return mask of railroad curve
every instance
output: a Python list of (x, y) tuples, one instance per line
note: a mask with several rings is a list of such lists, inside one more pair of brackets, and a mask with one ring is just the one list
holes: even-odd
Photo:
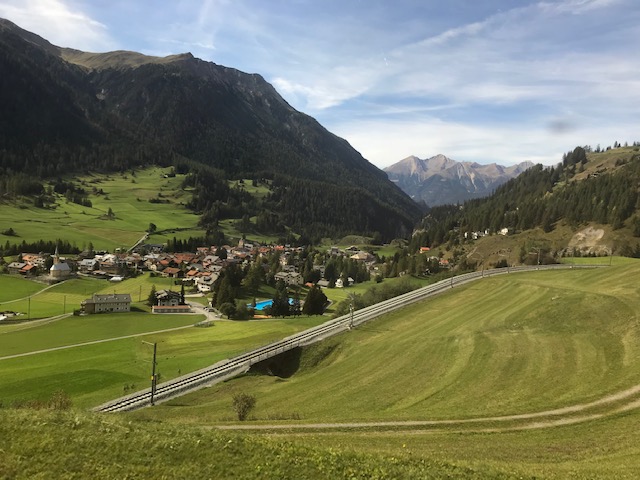
[[(280, 340), (245, 353), (230, 359), (223, 360), (213, 365), (157, 385), (153, 395), (155, 403), (166, 401), (192, 391), (227, 380), (248, 371), (252, 365), (295, 348), (315, 343), (413, 303), (444, 292), (454, 287), (486, 277), (541, 270), (598, 268), (604, 265), (540, 265), (511, 267), (473, 272), (452, 277), (393, 298), (355, 311)], [(93, 409), (99, 412), (110, 412), (129, 411), (143, 408), (151, 404), (151, 389), (145, 389), (108, 402)]]

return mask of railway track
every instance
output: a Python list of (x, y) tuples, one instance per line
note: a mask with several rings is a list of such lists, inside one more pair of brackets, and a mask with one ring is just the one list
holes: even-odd
[[(603, 265), (542, 265), (532, 267), (526, 266), (495, 269), (469, 273), (452, 277), (348, 314), (328, 321), (322, 324), (232, 358), (224, 360), (202, 369), (157, 385), (154, 394), (154, 403), (165, 401), (195, 390), (232, 378), (249, 370), (252, 365), (297, 347), (305, 346), (322, 340), (367, 322), (380, 316), (460, 285), (487, 277), (527, 271), (601, 267)], [(110, 401), (93, 409), (99, 412), (116, 412), (136, 410), (151, 405), (151, 390), (147, 389)]]

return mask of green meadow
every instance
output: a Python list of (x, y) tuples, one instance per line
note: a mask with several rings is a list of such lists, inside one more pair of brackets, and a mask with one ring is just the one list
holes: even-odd
[(73, 317), (39, 325), (29, 329), (0, 333), (0, 357), (56, 347), (137, 334), (139, 336), (12, 358), (0, 359), (0, 400), (6, 402), (47, 398), (55, 391), (62, 389), (72, 397), (76, 406), (88, 408), (125, 394), (125, 385), (137, 389), (145, 388), (151, 369), (152, 348), (142, 342), (158, 342), (158, 368), (162, 381), (196, 370), (307, 328), (322, 321), (322, 317), (244, 322), (218, 321), (211, 327), (193, 327), (160, 333), (149, 333), (160, 330), (192, 325), (203, 318), (198, 315), (155, 315), (143, 314), (103, 314), (84, 317)]
[[(36, 430), (54, 444), (71, 427), (81, 435), (97, 435), (98, 450), (81, 441), (76, 451), (83, 464), (117, 477), (117, 472), (101, 459), (100, 450), (116, 448), (120, 463), (150, 473), (149, 467), (134, 460), (159, 436), (171, 439), (171, 466), (201, 476), (203, 463), (191, 461), (200, 443), (216, 474), (256, 478), (284, 478), (296, 471), (300, 478), (636, 478), (640, 467), (640, 373), (639, 294), (640, 264), (637, 260), (615, 258), (610, 268), (504, 274), (461, 286), (280, 359), (297, 372), (285, 379), (252, 373), (128, 415), (101, 415), (29, 413), (30, 423), (20, 410), (0, 410), (4, 427), (17, 440), (7, 447), (0, 472), (57, 471), (74, 467), (72, 457), (38, 467), (21, 463), (17, 445), (28, 445)], [(144, 388), (149, 379), (151, 347), (141, 341), (158, 342), (158, 366), (163, 380), (245, 351), (249, 345), (275, 340), (322, 319), (296, 319), (246, 322), (217, 321), (213, 327), (179, 330), (0, 361), (0, 400), (43, 399), (62, 388), (72, 396), (75, 407), (86, 408), (124, 393), (126, 387)], [(119, 320), (128, 322), (126, 332), (143, 331), (147, 326), (116, 315), (105, 316), (102, 328), (90, 328), (79, 319), (67, 319), (17, 332), (7, 341), (0, 333), (0, 349), (48, 344), (47, 338), (67, 331), (75, 340), (108, 337), (111, 329), (124, 330)], [(217, 425), (236, 425), (230, 399), (239, 392), (254, 394), (258, 403), (243, 427), (261, 427), (265, 430), (238, 432), (215, 432)], [(138, 278), (132, 286), (145, 287), (151, 279)], [(138, 314), (136, 321), (145, 322), (145, 314)]]
[(4, 310), (1, 302), (9, 301), (29, 296), (39, 291), (44, 288), (44, 286), (23, 278), (15, 276), (0, 275), (0, 310)]
[[(87, 207), (69, 202), (61, 195), (56, 195), (57, 203), (49, 208), (37, 208), (28, 200), (12, 204), (1, 204), (0, 209), (0, 224), (14, 229), (18, 236), (13, 238), (0, 235), (0, 241), (20, 242), (25, 241), (30, 242), (42, 239), (59, 238), (74, 243), (80, 248), (92, 243), (96, 249), (130, 248), (144, 234), (151, 222), (161, 231), (171, 232), (149, 242), (161, 241), (169, 237), (203, 236), (202, 230), (196, 228), (198, 216), (187, 210), (184, 205), (190, 198), (190, 192), (181, 189), (182, 176), (167, 178), (163, 177), (170, 169), (153, 167), (126, 174), (95, 174), (72, 179), (76, 184), (82, 186), (88, 193), (93, 207)], [(108, 220), (107, 214), (110, 208), (116, 216)], [(150, 199), (159, 199), (164, 203), (150, 203)], [(93, 193), (94, 186), (96, 191), (105, 193)]]
[[(640, 334), (637, 329), (640, 309), (640, 265), (637, 260), (615, 258), (611, 268), (509, 274), (477, 281), (391, 314), (302, 351), (296, 362), (299, 371), (287, 378), (250, 374), (160, 405), (130, 414), (132, 418), (215, 425), (235, 422), (230, 400), (238, 392), (254, 394), (258, 403), (246, 425), (267, 426), (265, 433), (313, 447), (330, 447), (341, 451), (379, 454), (396, 458), (445, 462), (476, 469), (496, 470), (508, 475), (559, 478), (633, 478), (640, 468), (640, 434), (636, 428), (640, 415)], [(325, 429), (318, 426), (299, 430), (287, 427), (294, 424), (352, 423), (371, 422), (370, 427)], [(426, 424), (375, 425), (379, 422), (407, 422), (430, 421)]]
[(82, 412), (0, 408), (0, 478), (16, 480), (39, 478), (90, 478), (113, 479), (129, 478), (248, 479), (272, 480), (295, 479), (428, 479), (511, 478), (492, 469), (471, 469), (444, 462), (339, 451), (332, 447), (308, 447), (300, 439), (292, 442), (259, 438), (153, 422), (131, 422), (128, 418), (114, 415), (92, 415)]
[[(324, 321), (326, 317), (308, 317), (246, 322), (216, 321), (215, 326), (206, 328), (189, 328), (160, 333), (150, 332), (191, 326), (203, 319), (202, 315), (152, 315), (145, 303), (152, 287), (178, 289), (170, 278), (151, 277), (148, 273), (116, 283), (90, 278), (75, 278), (49, 287), (14, 276), (0, 276), (2, 297), (1, 309), (22, 312), (21, 321), (0, 323), (0, 358), (103, 340), (111, 341), (0, 360), (0, 402), (44, 398), (57, 389), (65, 390), (78, 406), (89, 407), (124, 394), (127, 387), (143, 388), (149, 375), (151, 349), (141, 341), (158, 342), (160, 355), (159, 367), (164, 381), (289, 335)], [(80, 303), (94, 293), (129, 293), (134, 301), (132, 313), (58, 317), (80, 307)], [(193, 297), (194, 302), (206, 303), (206, 297)], [(132, 338), (109, 340), (130, 335), (138, 335)]]

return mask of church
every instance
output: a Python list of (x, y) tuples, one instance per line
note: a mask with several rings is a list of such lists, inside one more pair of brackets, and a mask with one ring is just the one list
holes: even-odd
[(49, 271), (50, 278), (56, 281), (66, 280), (70, 277), (72, 272), (70, 266), (65, 262), (61, 262), (59, 255), (58, 248), (56, 245), (56, 248), (53, 259), (53, 264)]

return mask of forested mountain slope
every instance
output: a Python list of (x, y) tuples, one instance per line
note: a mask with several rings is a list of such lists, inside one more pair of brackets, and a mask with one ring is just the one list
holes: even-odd
[[(212, 218), (231, 203), (235, 214), (254, 216), (262, 213), (277, 217), (276, 225), (285, 225), (310, 236), (335, 236), (355, 232), (393, 236), (409, 233), (420, 212), (416, 204), (346, 142), (327, 131), (316, 120), (293, 109), (262, 77), (200, 60), (187, 53), (160, 58), (125, 51), (94, 54), (59, 47), (0, 18), (0, 172), (4, 178), (3, 193), (38, 193), (37, 179), (54, 177), (66, 173), (99, 169), (124, 170), (146, 164), (175, 165), (201, 179), (207, 177), (208, 185), (198, 190), (198, 211)], [(225, 180), (236, 178), (269, 179), (278, 187), (265, 205), (243, 206), (241, 196), (230, 194)]]
[(640, 146), (635, 145), (630, 147), (620, 147), (604, 152), (591, 152), (582, 147), (577, 147), (563, 156), (562, 162), (553, 167), (535, 166), (498, 188), (489, 198), (466, 201), (462, 207), (444, 206), (432, 209), (422, 222), (419, 243), (428, 244), (439, 244), (447, 238), (467, 232), (488, 230), (493, 233), (504, 228), (512, 232), (528, 230), (538, 227), (549, 233), (559, 221), (576, 227), (590, 222), (609, 225), (615, 230), (628, 227), (634, 236), (640, 236)]

